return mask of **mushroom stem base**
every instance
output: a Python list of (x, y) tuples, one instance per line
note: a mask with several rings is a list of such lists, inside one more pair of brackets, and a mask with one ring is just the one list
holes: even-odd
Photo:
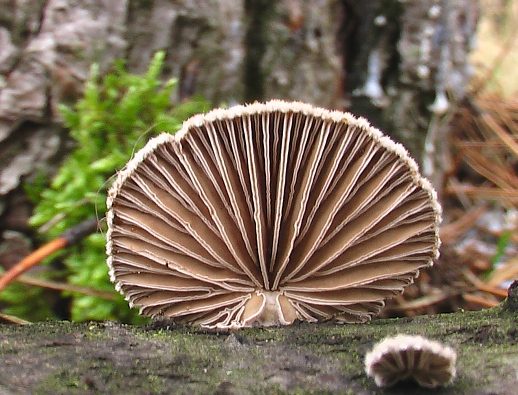
[(296, 309), (286, 296), (279, 291), (256, 290), (245, 306), (245, 311), (249, 311), (244, 321), (245, 326), (270, 326), (289, 325), (299, 318)]

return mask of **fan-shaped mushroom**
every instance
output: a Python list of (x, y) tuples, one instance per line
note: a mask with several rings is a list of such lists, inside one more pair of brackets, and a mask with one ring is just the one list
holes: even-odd
[(209, 327), (233, 328), (256, 325), (286, 325), (298, 320), (314, 322), (333, 319), (339, 322), (364, 322), (381, 309), (386, 299), (400, 293), (417, 275), (420, 268), (431, 265), (438, 253), (440, 210), (435, 193), (428, 181), (419, 175), (417, 166), (401, 145), (395, 143), (365, 121), (346, 113), (316, 108), (306, 103), (275, 101), (215, 110), (190, 118), (176, 135), (164, 133), (150, 140), (121, 171), (109, 192), (107, 250), (111, 278), (132, 306), (139, 306), (143, 315), (174, 317), (177, 321), (200, 324)]
[(380, 387), (391, 386), (402, 380), (413, 379), (421, 386), (431, 388), (448, 385), (452, 382), (456, 374), (456, 362), (457, 356), (454, 349), (436, 341), (432, 341), (421, 336), (400, 334), (396, 336), (387, 338), (378, 344), (366, 355), (365, 364), (366, 373), (375, 379), (376, 384)]

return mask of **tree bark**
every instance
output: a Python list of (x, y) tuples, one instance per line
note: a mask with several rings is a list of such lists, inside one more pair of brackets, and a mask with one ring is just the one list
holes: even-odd
[(351, 95), (351, 112), (362, 115), (405, 146), (421, 165), (423, 172), (440, 192), (445, 171), (449, 170), (447, 161), (449, 121), (457, 103), (465, 97), (472, 70), (468, 58), (473, 45), (479, 13), (479, 5), (477, 1), (464, 0), (446, 1), (439, 0), (413, 1), (386, 0), (373, 2), (344, 2), (348, 7), (347, 19), (357, 19), (357, 27), (346, 35), (347, 60), (345, 61), (346, 93)]
[[(249, 329), (227, 332), (208, 332), (200, 329), (156, 323), (147, 327), (133, 327), (110, 322), (75, 324), (64, 322), (50, 322), (25, 326), (0, 325), (0, 393), (14, 393), (90, 394), (103, 393), (147, 394), (206, 394), (337, 393), (373, 394), (381, 391), (364, 372), (364, 355), (373, 348), (374, 343), (397, 333), (418, 334), (446, 343), (457, 350), (457, 377), (451, 386), (432, 390), (434, 394), (512, 394), (518, 384), (518, 344), (516, 340), (516, 313), (498, 308), (481, 312), (468, 312), (401, 319), (375, 320), (369, 324), (332, 325), (328, 324), (302, 324), (279, 328)], [(397, 394), (429, 394), (431, 389), (424, 389), (411, 382), (404, 382), (386, 392)]]

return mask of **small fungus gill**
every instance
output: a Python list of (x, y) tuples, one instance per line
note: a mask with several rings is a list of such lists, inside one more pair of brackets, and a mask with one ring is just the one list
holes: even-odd
[(361, 119), (347, 113), (326, 110), (302, 103), (274, 101), (216, 110), (190, 118), (176, 135), (164, 133), (150, 140), (119, 173), (109, 192), (107, 250), (111, 278), (132, 306), (138, 306), (143, 315), (171, 317), (178, 321), (210, 327), (231, 328), (254, 326), (288, 325), (297, 320), (313, 322), (332, 320), (342, 323), (367, 321), (383, 307), (385, 300), (398, 294), (438, 255), (440, 210), (435, 192), (428, 181), (420, 176), (417, 166), (404, 148)]

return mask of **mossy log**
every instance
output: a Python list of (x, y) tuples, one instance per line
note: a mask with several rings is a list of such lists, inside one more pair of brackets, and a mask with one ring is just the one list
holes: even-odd
[[(363, 325), (302, 324), (278, 328), (255, 328), (224, 332), (218, 332), (160, 322), (145, 327), (131, 326), (111, 322), (91, 323), (48, 322), (24, 326), (0, 325), (0, 393), (34, 393), (70, 394), (84, 393), (165, 394), (279, 394), (283, 393), (398, 394), (514, 394), (518, 383), (518, 317), (516, 313), (500, 307), (491, 310), (394, 319), (377, 319)], [(458, 352), (457, 379), (448, 387), (432, 390), (422, 389), (412, 382), (405, 382), (381, 391), (365, 373), (363, 365), (364, 356), (378, 340), (397, 333), (420, 334), (453, 346)]]

